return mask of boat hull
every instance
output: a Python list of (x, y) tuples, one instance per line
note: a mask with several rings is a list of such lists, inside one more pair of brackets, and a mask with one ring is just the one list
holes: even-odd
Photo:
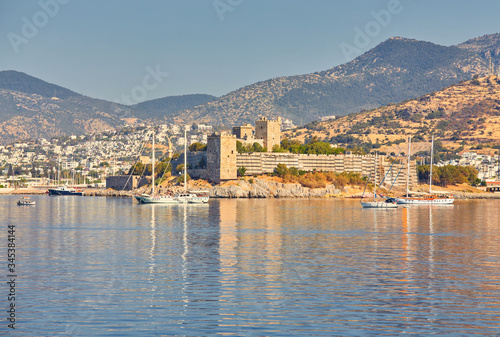
[(398, 204), (394, 203), (384, 202), (361, 202), (363, 208), (370, 208), (389, 209), (393, 209), (398, 208)]
[(55, 196), (59, 195), (64, 196), (70, 195), (68, 196), (83, 196), (83, 192), (81, 191), (62, 190), (56, 189), (49, 189), (48, 191), (48, 195), (51, 196)]
[(187, 201), (188, 203), (197, 204), (203, 204), (208, 203), (209, 199), (209, 197), (193, 197), (195, 198), (189, 199)]
[(405, 199), (407, 198), (396, 198), (396, 200), (398, 204), (412, 205), (448, 205), (453, 204), (454, 200), (453, 198), (443, 198), (427, 199), (411, 198)]
[(181, 202), (175, 198), (168, 196), (135, 196), (136, 200), (140, 203), (145, 204), (178, 204)]
[(196, 194), (192, 193), (183, 193), (176, 196), (177, 200), (181, 203), (201, 204), (206, 203), (209, 201), (209, 196), (200, 196)]
[(163, 196), (154, 196), (143, 195), (139, 196), (134, 196), (136, 200), (140, 203), (145, 204), (173, 204), (171, 205), (188, 203), (191, 204), (203, 204), (208, 203), (210, 197), (185, 196), (187, 197), (177, 196), (179, 197)]
[(34, 205), (37, 203), (34, 201), (29, 201), (27, 202), (19, 201), (18, 200), (17, 205), (21, 206), (25, 206)]

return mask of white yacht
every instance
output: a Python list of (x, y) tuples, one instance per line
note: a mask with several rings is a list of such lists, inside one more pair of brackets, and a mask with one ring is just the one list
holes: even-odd
[(174, 197), (170, 196), (163, 196), (155, 195), (155, 137), (153, 132), (152, 149), (152, 191), (151, 195), (146, 194), (138, 195), (134, 196), (137, 201), (142, 204), (149, 203), (174, 204), (178, 204), (180, 203), (178, 199)]
[(408, 163), (407, 182), (406, 197), (392, 198), (390, 199), (395, 199), (398, 204), (415, 205), (448, 205), (453, 204), (454, 200), (453, 194), (449, 197), (440, 197), (436, 195), (432, 194), (432, 179), (433, 157), (433, 142), (434, 136), (432, 136), (431, 149), (431, 159), (429, 181), (429, 194), (421, 196), (409, 197), (409, 185), (410, 163), (411, 137), (410, 135), (408, 146)]

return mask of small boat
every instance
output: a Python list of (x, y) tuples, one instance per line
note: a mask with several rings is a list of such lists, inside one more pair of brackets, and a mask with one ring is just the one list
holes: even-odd
[(36, 202), (31, 200), (29, 197), (25, 196), (26, 197), (21, 197), (20, 200), (17, 201), (17, 205), (21, 206), (28, 205), (35, 205)]
[(48, 190), (48, 194), (49, 196), (54, 195), (62, 195), (79, 196), (83, 196), (83, 191), (79, 189), (71, 188), (70, 188), (65, 185), (60, 187), (49, 189)]

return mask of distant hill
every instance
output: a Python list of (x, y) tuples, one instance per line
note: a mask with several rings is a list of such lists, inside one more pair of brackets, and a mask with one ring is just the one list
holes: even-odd
[(500, 64), (500, 34), (492, 34), (472, 39), (458, 45), (446, 47), (431, 43), (398, 37), (391, 38), (349, 62), (324, 71), (303, 75), (276, 78), (252, 84), (229, 93), (219, 98), (208, 95), (192, 95), (168, 97), (128, 106), (83, 96), (70, 90), (15, 71), (0, 71), (0, 143), (29, 138), (50, 137), (58, 135), (81, 134), (118, 128), (136, 121), (145, 120), (158, 122), (203, 123), (231, 126), (246, 123), (252, 123), (260, 116), (274, 117), (278, 115), (292, 119), (296, 124), (314, 121), (323, 116), (342, 116), (417, 97), (465, 80), (470, 80), (474, 75), (487, 76), (493, 67), (496, 72)]
[(276, 78), (250, 85), (229, 93), (216, 100), (197, 107), (183, 111), (176, 115), (176, 120), (185, 122), (198, 121), (231, 125), (252, 122), (262, 115), (269, 117), (279, 115), (290, 118), (296, 123), (313, 121), (322, 116), (334, 115), (341, 116), (364, 109), (370, 109), (392, 102), (397, 102), (440, 89), (453, 83), (470, 79), (476, 74), (485, 75), (489, 72), (489, 57), (497, 68), (500, 63), (499, 53), (500, 33), (473, 39), (456, 46), (445, 47), (431, 43), (398, 37), (388, 39), (352, 61), (325, 71), (305, 75)]
[(147, 101), (134, 105), (130, 106), (134, 111), (134, 116), (140, 119), (144, 120), (160, 118), (171, 115), (181, 110), (189, 109), (215, 100), (217, 97), (211, 95), (199, 94), (190, 94), (192, 95), (172, 96)]
[(214, 100), (215, 96), (205, 95), (191, 95), (167, 97), (145, 102), (131, 106), (127, 106), (103, 100), (96, 99), (81, 95), (68, 89), (49, 83), (21, 72), (13, 71), (1, 71), (0, 76), (0, 145), (18, 140), (38, 138), (49, 138), (56, 136), (73, 134), (78, 135), (110, 130), (123, 127), (130, 122), (149, 120), (159, 120), (179, 110), (193, 107)]
[(22, 139), (49, 138), (55, 136), (73, 134), (77, 135), (115, 129), (126, 125), (124, 119), (132, 117), (132, 111), (129, 107), (106, 101), (95, 99), (78, 94), (70, 90), (41, 80), (20, 72), (12, 71), (1, 71), (0, 76), (0, 145)]
[(44, 81), (21, 72), (9, 70), (10, 71), (0, 71), (0, 89), (22, 92), (28, 94), (36, 94), (45, 97), (57, 97), (61, 99), (65, 99), (71, 97), (77, 97), (81, 95), (68, 89)]
[(493, 75), (487, 77), (477, 78), (447, 87), (439, 91), (426, 94), (419, 97), (396, 104), (392, 104), (368, 111), (353, 114), (324, 122), (314, 122), (286, 133), (287, 137), (303, 141), (315, 138), (335, 143), (339, 143), (354, 138), (364, 142), (379, 143), (380, 145), (405, 141), (409, 134), (413, 136), (414, 141), (428, 141), (433, 135), (445, 143), (448, 147), (457, 149), (461, 147), (469, 148), (475, 146), (492, 146), (496, 147), (500, 145), (500, 77)]

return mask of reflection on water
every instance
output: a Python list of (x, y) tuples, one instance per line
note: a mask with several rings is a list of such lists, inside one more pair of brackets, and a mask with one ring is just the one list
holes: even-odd
[[(382, 334), (492, 335), (500, 333), (500, 242), (498, 238), (500, 200), (458, 201), (455, 206), (422, 206), (392, 210), (362, 209), (358, 201), (338, 200), (211, 200), (209, 205), (140, 205), (128, 199), (88, 197), (34, 197), (38, 205), (29, 208), (16, 206), (16, 197), (4, 196), (0, 198), (0, 212), (5, 223), (16, 223), (19, 260), (19, 335), (157, 335), (190, 336), (223, 335), (231, 336), (350, 335)], [(6, 230), (0, 233), (1, 246), (6, 246)]]

